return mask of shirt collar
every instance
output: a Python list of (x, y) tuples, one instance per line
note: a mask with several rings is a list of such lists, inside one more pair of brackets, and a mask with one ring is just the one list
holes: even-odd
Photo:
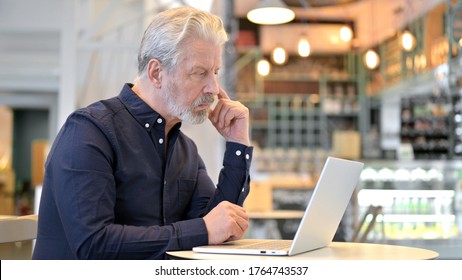
[(149, 131), (154, 125), (158, 125), (157, 119), (162, 118), (162, 124), (165, 124), (165, 120), (160, 114), (155, 111), (147, 104), (132, 90), (133, 84), (126, 83), (123, 87), (118, 97), (135, 119), (144, 127)]

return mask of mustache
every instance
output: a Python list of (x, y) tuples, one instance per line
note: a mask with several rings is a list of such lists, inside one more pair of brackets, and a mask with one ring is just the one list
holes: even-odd
[(197, 99), (194, 103), (192, 107), (194, 108), (202, 104), (212, 104), (215, 100), (215, 99), (212, 94), (207, 94)]

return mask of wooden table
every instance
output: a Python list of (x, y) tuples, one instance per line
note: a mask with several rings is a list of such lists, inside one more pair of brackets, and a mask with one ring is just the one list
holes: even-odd
[(292, 256), (267, 256), (245, 255), (217, 254), (210, 254), (198, 253), (191, 251), (178, 251), (166, 252), (171, 259), (184, 259), (207, 260), (412, 260), (435, 259), (440, 255), (437, 252), (413, 247), (381, 244), (342, 242), (332, 242), (329, 246), (308, 252)]

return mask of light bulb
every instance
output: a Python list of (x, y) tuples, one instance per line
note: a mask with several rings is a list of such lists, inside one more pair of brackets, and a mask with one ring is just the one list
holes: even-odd
[(380, 62), (380, 58), (376, 52), (373, 50), (371, 49), (367, 51), (364, 56), (364, 62), (367, 68), (369, 69), (373, 69), (377, 68)]
[(405, 51), (410, 51), (414, 48), (415, 44), (415, 37), (410, 32), (406, 30), (403, 34), (401, 38), (401, 40), (402, 46)]
[(302, 57), (307, 57), (310, 55), (311, 51), (310, 43), (306, 37), (307, 36), (302, 36), (299, 41), (298, 44), (298, 54)]
[(257, 66), (257, 72), (262, 76), (267, 76), (269, 73), (271, 69), (271, 66), (267, 59), (262, 59), (258, 61)]
[(420, 63), (422, 68), (426, 68), (427, 64), (426, 57), (424, 54), (421, 54), (420, 57)]
[(344, 26), (340, 28), (340, 36), (341, 40), (345, 42), (349, 42), (352, 39), (353, 33), (350, 27), (348, 26)]
[(275, 63), (280, 65), (284, 64), (287, 60), (287, 53), (285, 49), (281, 47), (277, 47), (273, 50), (272, 55), (272, 59)]
[(263, 24), (270, 25), (281, 24), (286, 23), (291, 21), (295, 18), (295, 14), (283, 1), (279, 0), (261, 0), (255, 9), (252, 10), (247, 13), (247, 18), (252, 22), (258, 24)]

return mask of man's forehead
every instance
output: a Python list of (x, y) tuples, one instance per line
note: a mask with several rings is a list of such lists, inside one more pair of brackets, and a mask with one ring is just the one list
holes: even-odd
[(221, 66), (221, 56), (220, 56), (213, 57), (213, 55), (196, 55), (193, 53), (186, 53), (181, 60), (182, 64), (188, 68), (193, 69), (205, 69), (220, 68)]

